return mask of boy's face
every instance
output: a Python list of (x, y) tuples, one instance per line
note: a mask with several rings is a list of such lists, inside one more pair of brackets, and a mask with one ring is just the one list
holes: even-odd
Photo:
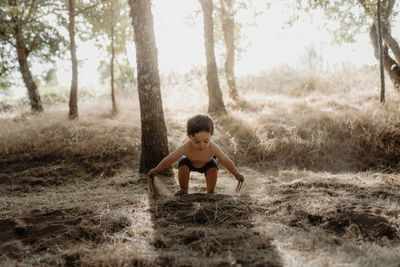
[(191, 143), (195, 149), (203, 150), (209, 146), (211, 139), (211, 134), (210, 132), (202, 131), (203, 132), (199, 132), (193, 135), (190, 135), (188, 136)]

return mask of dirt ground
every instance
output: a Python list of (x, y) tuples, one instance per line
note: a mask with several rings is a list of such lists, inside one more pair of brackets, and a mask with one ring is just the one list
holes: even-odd
[(27, 162), (21, 161), (1, 162), (0, 189), (0, 262), (2, 266), (55, 265), (112, 266), (393, 266), (400, 267), (400, 179), (398, 175), (367, 172), (359, 173), (332, 173), (295, 170), (272, 171), (241, 168), (246, 180), (240, 193), (233, 193), (237, 182), (225, 169), (221, 169), (215, 195), (205, 195), (205, 182), (202, 174), (191, 175), (191, 190), (188, 196), (175, 196), (171, 194), (178, 189), (175, 178), (157, 177), (156, 183), (162, 187), (163, 196), (153, 200), (148, 193), (146, 178), (137, 174), (135, 169), (127, 167), (132, 159), (126, 158), (125, 164), (103, 165), (104, 169), (93, 168), (89, 162), (54, 159)]
[[(104, 102), (91, 99), (81, 105), (79, 121), (66, 120), (67, 105), (48, 106), (42, 115), (32, 115), (28, 112), (0, 113), (0, 233), (0, 266), (294, 266), (379, 266), (400, 267), (400, 217), (399, 132), (399, 97), (393, 93), (383, 108), (373, 90), (357, 80), (352, 83), (343, 78), (331, 80), (329, 87), (323, 82), (323, 88), (299, 97), (297, 87), (293, 89), (294, 95), (279, 95), (280, 89), (264, 96), (259, 91), (246, 93), (247, 104), (228, 107), (230, 116), (215, 118), (216, 130), (213, 138), (234, 161), (245, 178), (241, 193), (235, 193), (236, 179), (221, 166), (215, 195), (207, 195), (204, 176), (200, 174), (191, 175), (189, 196), (177, 196), (176, 165), (174, 178), (155, 177), (163, 196), (153, 200), (148, 191), (147, 178), (137, 173), (140, 155), (140, 113), (136, 95), (120, 103), (121, 113), (115, 117), (106, 114)], [(187, 95), (185, 85), (178, 95), (166, 94), (164, 99), (170, 151), (185, 140), (185, 124), (191, 113), (207, 112), (206, 91), (194, 90), (199, 96)], [(337, 86), (341, 80), (344, 87)]]

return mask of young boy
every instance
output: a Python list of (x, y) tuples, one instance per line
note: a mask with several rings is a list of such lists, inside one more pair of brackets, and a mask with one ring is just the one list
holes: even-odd
[(214, 193), (217, 180), (218, 168), (216, 158), (233, 174), (238, 181), (237, 191), (239, 190), (244, 180), (244, 176), (240, 174), (236, 167), (230, 158), (222, 151), (220, 147), (211, 140), (214, 130), (213, 121), (208, 115), (195, 115), (187, 121), (187, 133), (189, 140), (167, 156), (158, 164), (156, 168), (151, 169), (147, 174), (152, 182), (155, 175), (163, 170), (179, 159), (178, 164), (178, 178), (180, 189), (176, 194), (188, 194), (189, 186), (189, 176), (191, 171), (205, 173), (207, 190), (207, 193)]

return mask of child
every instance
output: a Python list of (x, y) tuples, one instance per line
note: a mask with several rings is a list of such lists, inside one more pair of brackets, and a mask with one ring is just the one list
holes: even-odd
[[(217, 180), (218, 168), (216, 158), (233, 174), (238, 181), (237, 191), (239, 191), (244, 180), (244, 176), (240, 174), (236, 167), (230, 158), (222, 151), (220, 147), (211, 140), (214, 130), (213, 121), (208, 115), (195, 115), (187, 121), (187, 133), (189, 140), (167, 156), (158, 164), (156, 168), (151, 169), (147, 174), (151, 181), (150, 185), (154, 185), (153, 182), (154, 176), (158, 173), (167, 168), (173, 163), (178, 160), (178, 178), (180, 189), (176, 194), (188, 194), (189, 186), (189, 176), (191, 171), (205, 173), (207, 190), (207, 193), (214, 193)], [(149, 186), (153, 194), (157, 194), (154, 190), (153, 186)]]

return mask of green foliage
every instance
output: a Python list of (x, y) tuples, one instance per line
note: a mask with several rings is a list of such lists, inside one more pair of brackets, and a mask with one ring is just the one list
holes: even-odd
[[(3, 92), (7, 92), (10, 88), (12, 85), (13, 84), (9, 81), (8, 76), (4, 75), (3, 75), (1, 76), (0, 77), (0, 95)], [(6, 77), (3, 77), (4, 76)]]
[(34, 58), (36, 62), (50, 62), (61, 53), (65, 43), (65, 40), (59, 32), (56, 26), (57, 17), (53, 14), (56, 6), (54, 1), (46, 0), (2, 0), (0, 3), (0, 54), (1, 58), (0, 67), (0, 80), (11, 85), (11, 82), (7, 82), (7, 74), (15, 70), (18, 64), (17, 48), (17, 42), (22, 47), (26, 56)]
[(116, 83), (117, 87), (121, 89), (128, 89), (137, 85), (135, 70), (135, 69), (128, 64), (118, 64), (118, 69)]
[[(347, 6), (340, 3), (336, 2), (332, 5), (329, 5), (325, 13), (327, 18), (330, 22), (334, 21), (340, 25), (339, 27), (331, 24), (327, 24), (327, 29), (333, 34), (335, 43), (340, 43), (341, 41), (350, 42), (355, 42), (354, 38), (356, 33), (366, 32), (369, 26), (366, 22), (367, 17), (365, 15), (362, 9), (358, 4), (354, 2), (348, 2)], [(339, 1), (343, 3), (343, 0)]]
[(46, 84), (48, 86), (53, 86), (58, 84), (57, 76), (56, 75), (57, 69), (55, 68), (51, 68), (50, 71), (49, 69), (45, 75), (43, 75), (43, 80)]
[(46, 84), (45, 86), (41, 88), (41, 98), (43, 102), (44, 103), (48, 104), (67, 103), (69, 100), (70, 89), (68, 87), (64, 87), (57, 85), (52, 85)]
[(13, 84), (10, 78), (9, 77), (11, 72), (13, 71), (14, 67), (11, 62), (7, 59), (8, 55), (10, 52), (10, 46), (3, 46), (0, 50), (0, 93), (8, 90)]
[[(101, 73), (103, 84), (111, 75), (111, 71), (110, 64), (113, 52), (115, 57), (114, 60), (114, 83), (118, 89), (123, 89), (129, 87), (135, 84), (135, 78), (134, 70), (130, 65), (126, 57), (127, 50), (127, 46), (133, 44), (133, 31), (131, 26), (127, 1), (123, 0), (102, 0), (97, 5), (83, 13), (84, 19), (88, 22), (86, 31), (81, 33), (81, 38), (85, 40), (94, 38), (99, 49), (106, 51), (106, 55), (103, 59), (99, 67)], [(122, 61), (124, 63), (118, 63)]]
[[(323, 25), (324, 29), (328, 30), (333, 35), (335, 43), (339, 43), (346, 42), (350, 43), (355, 41), (354, 37), (359, 33), (364, 33), (368, 31), (371, 23), (376, 19), (376, 12), (377, 0), (360, 0), (356, 1), (344, 0), (310, 0), (306, 1), (298, 0), (288, 2), (288, 8), (289, 8), (295, 11), (288, 23), (291, 24), (302, 18), (308, 18), (312, 15), (314, 10), (321, 10), (325, 17), (325, 21)], [(389, 24), (393, 22), (398, 14), (397, 9), (399, 7), (395, 7), (387, 19)]]
[[(123, 60), (121, 63), (117, 61), (115, 65), (115, 74), (114, 81), (117, 89), (121, 89), (124, 90), (129, 89), (136, 86), (137, 82), (136, 78), (135, 70), (129, 63), (127, 60)], [(101, 75), (100, 78), (103, 84), (109, 81), (111, 76), (110, 67), (110, 62), (103, 60), (99, 66), (99, 71)]]
[(106, 50), (111, 54), (111, 37), (114, 36), (114, 48), (116, 54), (122, 54), (126, 52), (126, 46), (129, 42), (133, 42), (133, 33), (129, 16), (129, 9), (127, 5), (127, 1), (121, 0), (102, 0), (96, 5), (82, 13), (83, 16), (88, 23), (86, 31), (81, 33), (82, 40), (95, 39), (97, 42), (98, 47)]
[(5, 96), (0, 98), (0, 111), (8, 111), (20, 106), (24, 104), (27, 100), (26, 98), (15, 99), (15, 98), (7, 96)]

